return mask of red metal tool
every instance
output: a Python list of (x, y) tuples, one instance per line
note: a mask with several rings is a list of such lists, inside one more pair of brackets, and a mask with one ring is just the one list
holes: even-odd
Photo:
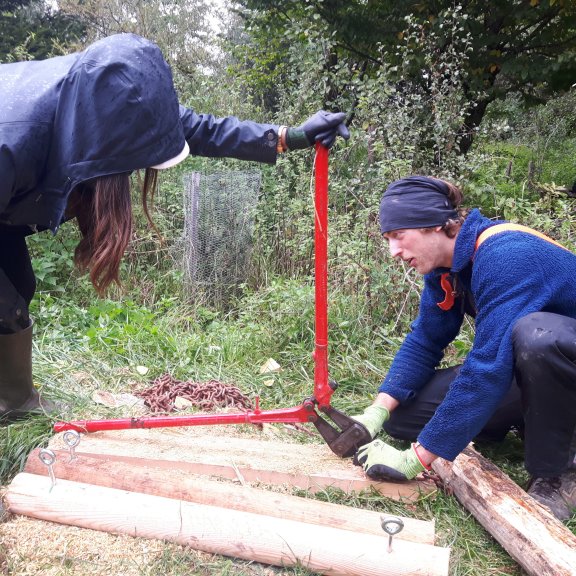
[(110, 430), (226, 424), (295, 423), (312, 422), (332, 451), (339, 456), (346, 457), (352, 456), (358, 447), (371, 441), (370, 434), (364, 426), (330, 405), (330, 399), (337, 386), (335, 382), (329, 380), (328, 367), (328, 303), (327, 299), (328, 281), (327, 263), (328, 254), (328, 150), (317, 143), (315, 166), (315, 346), (313, 354), (315, 364), (313, 397), (305, 398), (301, 405), (290, 408), (267, 410), (261, 410), (256, 398), (256, 407), (253, 411), (219, 414), (201, 414), (181, 416), (166, 416), (100, 420), (90, 420), (54, 423), (55, 432), (73, 430), (83, 433)]

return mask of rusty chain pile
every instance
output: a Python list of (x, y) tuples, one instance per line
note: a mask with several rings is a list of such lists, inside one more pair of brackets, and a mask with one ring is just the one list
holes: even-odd
[(212, 380), (206, 382), (178, 381), (168, 374), (164, 374), (153, 381), (151, 387), (137, 394), (154, 413), (175, 411), (175, 399), (179, 397), (191, 402), (196, 407), (208, 411), (218, 407), (235, 407), (250, 410), (252, 405), (249, 399), (235, 386)]

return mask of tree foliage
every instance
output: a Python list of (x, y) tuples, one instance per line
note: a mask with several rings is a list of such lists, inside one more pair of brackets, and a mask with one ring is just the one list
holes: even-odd
[[(455, 3), (449, 0), (289, 0), (240, 0), (250, 29), (258, 30), (256, 37), (267, 38), (271, 46), (274, 38), (294, 38), (290, 31), (296, 29), (309, 29), (321, 24), (325, 29), (327, 38), (333, 39), (331, 61), (337, 63), (345, 56), (355, 61), (357, 69), (372, 76), (385, 66), (391, 80), (429, 90), (430, 60), (450, 50), (464, 34), (471, 39), (472, 47), (460, 73), (466, 79), (461, 85), (469, 106), (461, 127), (459, 142), (460, 152), (466, 152), (490, 102), (514, 91), (524, 95), (528, 101), (542, 101), (551, 93), (569, 88), (576, 75), (576, 6), (572, 0), (494, 0), (488, 4), (483, 0), (469, 0)], [(460, 12), (459, 27), (445, 24), (455, 9)], [(277, 61), (281, 63), (282, 55), (276, 55)], [(407, 48), (412, 56), (406, 60)]]
[(212, 23), (218, 16), (218, 10), (207, 0), (61, 0), (59, 4), (62, 11), (83, 21), (90, 32), (85, 41), (90, 42), (116, 33), (127, 32), (135, 33), (154, 41), (158, 44), (173, 68), (188, 77), (194, 76), (199, 69), (210, 68), (216, 54), (210, 50), (214, 43), (214, 28)]
[(62, 51), (61, 47), (73, 42), (83, 35), (84, 29), (78, 20), (51, 8), (42, 0), (0, 0), (0, 62), (7, 62), (22, 59), (44, 59)]

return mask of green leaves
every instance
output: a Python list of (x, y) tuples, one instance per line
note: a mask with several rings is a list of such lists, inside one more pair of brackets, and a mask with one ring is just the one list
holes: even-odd
[(71, 273), (73, 273), (73, 256), (75, 247), (78, 241), (77, 231), (72, 226), (66, 226), (64, 231), (55, 236), (48, 232), (33, 235), (28, 238), (28, 244), (34, 270), (38, 284), (37, 291), (58, 292), (64, 292), (71, 279)]
[[(306, 97), (301, 91), (315, 68), (302, 66), (302, 59), (311, 54), (310, 43), (317, 47), (318, 62), (322, 68), (322, 79), (316, 78), (315, 95), (324, 102), (347, 110), (365, 99), (369, 80), (385, 77), (387, 82), (380, 82), (381, 91), (386, 83), (400, 88), (403, 94), (421, 91), (422, 99), (406, 102), (417, 118), (417, 124), (430, 132), (430, 139), (421, 133), (414, 139), (424, 155), (423, 167), (434, 165), (444, 171), (446, 155), (461, 154), (468, 151), (489, 103), (514, 89), (528, 98), (542, 97), (570, 87), (576, 74), (576, 37), (572, 34), (576, 24), (576, 10), (573, 3), (566, 0), (529, 2), (503, 0), (491, 3), (488, 12), (484, 1), (478, 0), (455, 4), (451, 1), (413, 0), (406, 1), (376, 0), (353, 2), (347, 0), (297, 1), (242, 0), (250, 30), (254, 61), (276, 60), (276, 66), (282, 66), (282, 77), (287, 80), (297, 67), (299, 79), (290, 92)], [(436, 121), (427, 125), (422, 119), (436, 115)], [(384, 106), (390, 104), (382, 91), (381, 101)], [(278, 38), (286, 39), (289, 43), (279, 46)], [(265, 85), (265, 77), (260, 77), (260, 84)]]
[(40, 0), (3, 0), (0, 4), (0, 62), (9, 62), (14, 60), (37, 59), (44, 59), (60, 52), (60, 46), (76, 41), (84, 32), (84, 26), (79, 20), (52, 9), (50, 5)]

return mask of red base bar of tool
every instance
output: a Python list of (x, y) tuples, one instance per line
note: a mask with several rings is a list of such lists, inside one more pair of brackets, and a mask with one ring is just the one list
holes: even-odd
[(60, 422), (56, 422), (53, 428), (55, 432), (61, 432), (69, 430), (74, 430), (81, 433), (142, 428), (153, 428), (204, 425), (237, 424), (282, 423), (296, 423), (315, 422), (318, 417), (312, 401), (306, 401), (301, 405), (293, 408), (270, 410), (257, 410), (238, 413), (204, 414), (181, 416), (165, 416), (99, 420)]

